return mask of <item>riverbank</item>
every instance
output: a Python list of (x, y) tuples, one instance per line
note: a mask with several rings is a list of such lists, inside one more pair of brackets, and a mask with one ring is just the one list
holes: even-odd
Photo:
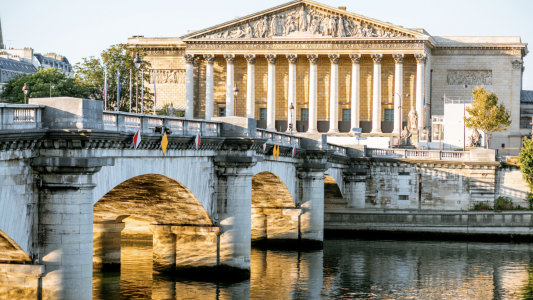
[(327, 237), (357, 237), (384, 236), (399, 237), (403, 236), (414, 237), (418, 235), (429, 236), (452, 236), (457, 238), (472, 237), (494, 239), (509, 239), (533, 240), (533, 212), (515, 211), (494, 212), (490, 211), (431, 211), (407, 210), (360, 209), (345, 209), (341, 210), (328, 210), (324, 216), (324, 227)]

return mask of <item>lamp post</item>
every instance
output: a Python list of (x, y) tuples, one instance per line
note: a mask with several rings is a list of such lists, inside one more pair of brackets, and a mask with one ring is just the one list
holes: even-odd
[[(400, 144), (402, 128), (402, 115), (403, 115), (402, 111), (403, 107), (403, 103), (402, 96), (398, 93), (394, 92), (396, 93), (392, 94), (392, 98), (394, 98), (396, 94), (397, 96), (398, 94), (400, 101), (400, 105), (398, 106), (399, 112), (399, 121), (398, 119), (399, 125), (399, 129), (400, 131), (398, 141), (398, 148), (400, 148)], [(408, 97), (411, 95), (407, 94), (406, 93), (406, 97)]]
[(236, 106), (237, 96), (239, 92), (239, 87), (238, 89), (237, 84), (235, 84), (234, 87), (233, 91), (234, 93), (234, 116), (237, 116), (236, 110)]
[(463, 151), (466, 151), (466, 127), (465, 123), (466, 109), (466, 88), (469, 87), (465, 84), (466, 85), (463, 85), (464, 90), (464, 94), (463, 101), (464, 107), (463, 114), (464, 112), (463, 121), (463, 129), (464, 133), (463, 138)]
[(293, 114), (294, 106), (292, 102), (291, 102), (289, 107), (290, 111), (290, 120), (289, 127), (289, 131), (292, 135), (293, 125)]
[(52, 85), (51, 81), (50, 83), (50, 99), (51, 97), (51, 91), (52, 89), (56, 89), (56, 86), (54, 85)]
[(24, 94), (24, 103), (27, 104), (26, 101), (27, 103), (27, 99), (26, 99), (28, 91), (29, 91), (29, 86), (28, 88), (27, 83), (25, 83), (23, 88), (22, 89), (22, 90)]
[(142, 60), (137, 51), (134, 61), (133, 60), (136, 70), (136, 113), (138, 113), (138, 73)]

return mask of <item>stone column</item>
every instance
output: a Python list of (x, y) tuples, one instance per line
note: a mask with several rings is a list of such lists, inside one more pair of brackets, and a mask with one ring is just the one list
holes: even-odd
[(103, 165), (113, 165), (113, 158), (43, 157), (36, 157), (32, 164), (35, 171), (40, 174), (41, 181), (40, 188), (39, 226), (38, 224), (39, 244), (38, 251), (40, 264), (44, 265), (45, 271), (42, 281), (42, 299), (92, 299), (93, 245), (93, 190), (96, 185), (93, 181), (92, 175), (100, 170)]
[(160, 272), (172, 272), (175, 270), (176, 262), (176, 243), (175, 236), (172, 232), (170, 225), (150, 225), (153, 235), (153, 269)]
[(275, 76), (275, 66), (277, 55), (275, 54), (267, 54), (265, 56), (268, 62), (268, 72), (267, 95), (267, 130), (275, 130), (275, 125), (276, 109), (275, 104), (276, 96), (275, 83), (276, 85)]
[(189, 119), (194, 119), (194, 65), (195, 55), (191, 54), (184, 54), (184, 58), (186, 62), (186, 82), (185, 80), (186, 87), (185, 104), (186, 108), (185, 113), (185, 117)]
[(344, 179), (346, 183), (345, 192), (345, 196), (347, 200), (347, 208), (365, 208), (366, 183), (366, 175), (350, 174), (345, 174)]
[(339, 133), (338, 126), (338, 63), (340, 58), (340, 54), (330, 54), (329, 56), (331, 63), (331, 69), (330, 92), (330, 125), (328, 133)]
[(252, 167), (263, 158), (252, 156), (251, 149), (247, 156), (219, 156), (215, 157), (215, 162), (219, 170), (218, 180), (217, 205), (217, 219), (222, 233), (219, 238), (219, 266), (224, 266), (230, 269), (238, 270), (249, 275), (250, 269), (251, 241), (251, 217)]
[(246, 54), (244, 56), (248, 62), (247, 67), (247, 91), (246, 118), (255, 118), (255, 68), (256, 54)]
[(392, 54), (395, 61), (395, 83), (394, 106), (394, 126), (393, 133), (400, 134), (402, 130), (402, 108), (400, 108), (401, 102), (403, 95), (403, 66), (404, 54)]
[(307, 133), (318, 133), (317, 128), (317, 64), (319, 56), (318, 54), (308, 54), (307, 56), (310, 62), (310, 66), (309, 89), (309, 107), (308, 114), (309, 112), (308, 120), (309, 126), (308, 124), (308, 129)]
[(234, 85), (234, 66), (235, 54), (227, 54), (223, 56), (227, 62), (227, 66), (226, 89), (226, 117), (230, 117), (235, 116), (234, 105), (234, 95), (233, 91)]
[(110, 221), (96, 222), (93, 225), (93, 269), (112, 270), (120, 270), (121, 258), (121, 232), (125, 227), (126, 224), (122, 222), (117, 223), (114, 219)]
[(299, 203), (301, 209), (300, 224), (300, 242), (309, 244), (318, 247), (322, 247), (324, 230), (324, 173), (328, 168), (327, 158), (314, 158), (317, 157), (324, 157), (324, 151), (320, 150), (309, 150), (305, 153), (309, 156), (304, 159), (304, 163), (298, 166), (298, 177), (302, 192), (300, 196)]
[(216, 56), (212, 54), (208, 54), (203, 56), (207, 63), (206, 68), (206, 82), (205, 115), (205, 120), (211, 120), (214, 115), (214, 92), (213, 71), (213, 67), (214, 61)]
[(425, 88), (424, 87), (425, 83), (424, 77), (425, 79), (425, 67), (426, 57), (427, 57), (425, 53), (418, 54), (414, 54), (417, 61), (416, 94), (416, 111), (418, 115), (418, 129), (419, 131), (423, 129), (425, 124), (423, 107), (424, 95)]
[[(289, 132), (292, 124), (292, 131), (296, 131), (296, 111), (297, 106), (296, 91), (296, 65), (298, 56), (295, 54), (287, 54), (287, 58), (289, 61), (289, 80), (288, 87), (287, 120), (287, 132)], [(290, 107), (292, 103), (294, 108), (291, 111)]]
[(352, 66), (351, 99), (351, 125), (350, 132), (354, 128), (360, 128), (360, 66), (361, 54), (351, 54), (350, 57), (352, 61)]
[(381, 61), (384, 55), (380, 54), (372, 54), (371, 56), (374, 62), (373, 87), (373, 107), (372, 124), (372, 128), (371, 133), (382, 133), (381, 126)]

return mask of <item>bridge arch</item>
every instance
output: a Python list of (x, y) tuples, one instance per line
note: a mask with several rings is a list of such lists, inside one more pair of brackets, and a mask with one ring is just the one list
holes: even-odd
[(252, 178), (252, 207), (258, 208), (261, 207), (295, 207), (295, 202), (285, 183), (275, 174), (271, 172), (266, 171), (255, 174)]
[(324, 183), (324, 206), (326, 209), (331, 208), (346, 208), (346, 200), (338, 183), (332, 175), (325, 174)]
[[(297, 173), (295, 164), (276, 161), (263, 161), (254, 166), (252, 170), (254, 177), (261, 173), (267, 172), (272, 174), (279, 179), (279, 180), (288, 191), (293, 202), (292, 206), (296, 205), (297, 201)], [(258, 179), (256, 176), (256, 180)], [(251, 179), (254, 180), (254, 178)]]

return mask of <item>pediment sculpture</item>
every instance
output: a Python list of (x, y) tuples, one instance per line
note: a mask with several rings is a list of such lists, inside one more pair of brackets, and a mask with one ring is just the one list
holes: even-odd
[(355, 18), (348, 15), (338, 15), (312, 8), (304, 4), (290, 10), (279, 12), (274, 12), (243, 21), (241, 24), (228, 28), (215, 29), (207, 33), (196, 36), (193, 38), (212, 39), (238, 39), (267, 38), (281, 38), (290, 36), (299, 37), (311, 37), (354, 38), (393, 38), (408, 37), (403, 32), (380, 28), (369, 23)]

